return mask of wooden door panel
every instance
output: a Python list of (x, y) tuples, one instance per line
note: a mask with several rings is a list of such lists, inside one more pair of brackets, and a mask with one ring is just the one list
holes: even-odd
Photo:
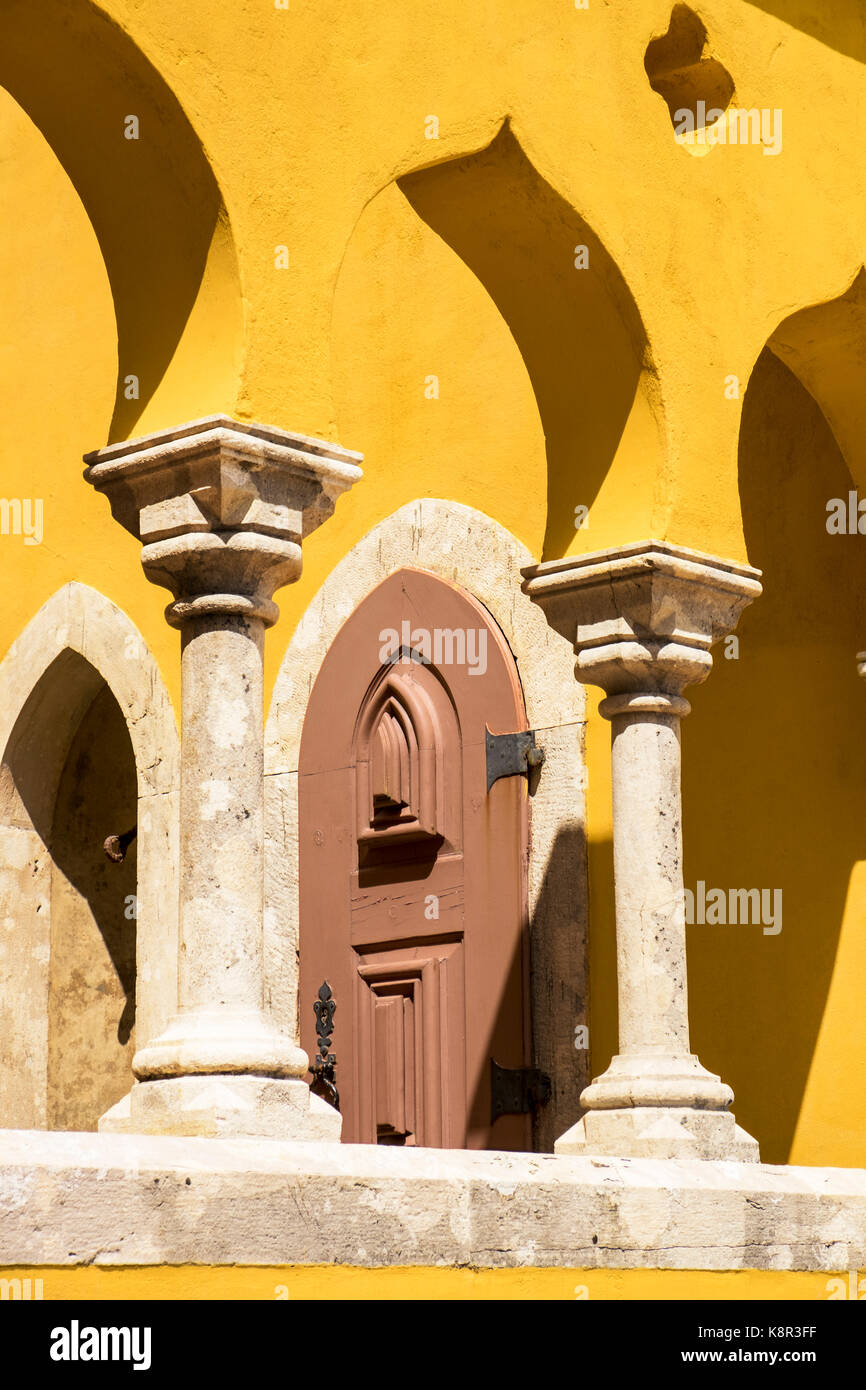
[[(454, 942), (363, 955), (358, 966), (356, 991), (358, 1027), (357, 1061), (358, 1131), (360, 1142), (395, 1142), (428, 1147), (463, 1147), (465, 1142), (465, 1084), (463, 943)], [(393, 1137), (383, 1132), (387, 1125), (396, 1123), (390, 1116), (399, 1116), (403, 1128), (394, 1131)]]
[(416, 879), (408, 879), (404, 867), (396, 866), (389, 872), (383, 872), (375, 886), (360, 887), (358, 872), (352, 875), (351, 900), (351, 944), (359, 949), (372, 943), (410, 939), (416, 936), (451, 935), (464, 932), (463, 855), (439, 857), (429, 873)]
[[(529, 1063), (526, 902), (527, 806), (524, 778), (503, 779), (486, 790), (486, 732), (510, 732), (527, 727), (513, 658), (488, 613), (456, 587), (421, 571), (403, 569), (374, 590), (338, 632), (311, 694), (302, 741), (299, 771), (301, 1037), (308, 1053), (316, 1047), (311, 1004), (323, 979), (329, 980), (337, 1004), (333, 1040), (344, 1119), (344, 1141), (455, 1147), (528, 1148), (530, 1135), (528, 1116), (506, 1116), (490, 1124), (490, 1058), (512, 1067)], [(383, 659), (383, 633), (409, 638)], [(444, 656), (441, 664), (419, 658), (426, 652)]]

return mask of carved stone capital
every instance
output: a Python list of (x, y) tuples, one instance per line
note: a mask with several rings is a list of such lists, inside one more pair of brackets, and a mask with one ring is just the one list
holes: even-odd
[(301, 541), (332, 514), (336, 498), (360, 478), (359, 455), (324, 442), (271, 427), (241, 423), (224, 416), (213, 416), (145, 437), (112, 445), (85, 456), (85, 478), (108, 497), (114, 517), (143, 544), (142, 563), (149, 580), (170, 590), (176, 600), (167, 611), (167, 620), (175, 626), (194, 616), (239, 614), (273, 624), (279, 612), (271, 597), (277, 588), (298, 577), (301, 567)]
[(705, 680), (712, 666), (711, 645), (733, 630), (743, 609), (762, 592), (758, 570), (667, 543), (649, 540), (590, 554), (545, 563), (523, 569), (523, 590), (541, 606), (551, 626), (573, 643), (577, 658), (575, 673), (580, 681), (601, 686), (610, 698), (602, 712), (611, 716), (635, 700), (621, 697), (660, 697), (668, 713), (685, 714), (689, 705), (679, 698), (686, 687)]

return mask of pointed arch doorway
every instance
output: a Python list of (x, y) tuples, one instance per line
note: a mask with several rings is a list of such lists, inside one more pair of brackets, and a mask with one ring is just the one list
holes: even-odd
[(404, 567), (381, 583), (342, 625), (319, 672), (307, 706), (299, 759), (300, 1013), (302, 1045), (312, 1058), (318, 1050), (313, 1002), (326, 979), (336, 1003), (332, 1044), (344, 1123), (343, 1141), (439, 1147), (530, 1149), (529, 1114), (491, 1116), (491, 1057), (502, 1067), (521, 1068), (529, 1063), (527, 892), (528, 811), (526, 778), (509, 775), (487, 786), (486, 730), (506, 734), (527, 728), (518, 672), (506, 641), (487, 611), (458, 587), (424, 571)]

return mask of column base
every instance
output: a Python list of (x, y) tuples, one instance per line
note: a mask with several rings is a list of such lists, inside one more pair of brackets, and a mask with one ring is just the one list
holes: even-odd
[(736, 1124), (733, 1114), (723, 1111), (703, 1111), (685, 1108), (647, 1106), (590, 1111), (555, 1142), (554, 1151), (557, 1155), (627, 1157), (665, 1159), (727, 1160), (755, 1164), (760, 1161), (758, 1142)]
[(626, 1052), (615, 1055), (606, 1071), (599, 1077), (594, 1079), (581, 1095), (581, 1104), (587, 1111), (628, 1109), (641, 1107), (706, 1111), (726, 1111), (734, 1099), (733, 1091), (719, 1076), (709, 1072), (695, 1054), (672, 1052)]
[(253, 1074), (262, 1077), (303, 1078), (308, 1068), (308, 1056), (287, 1037), (279, 1032), (265, 1015), (258, 1010), (224, 1009), (190, 1009), (173, 1016), (162, 1035), (137, 1052), (133, 1060), (133, 1071), (140, 1081), (175, 1077), (180, 1078), (195, 1074)]
[(340, 1142), (342, 1118), (338, 1111), (311, 1092), (305, 1080), (231, 1075), (195, 1075), (144, 1081), (135, 1085), (130, 1094), (99, 1119), (99, 1132), (111, 1133), (221, 1137), (256, 1137), (290, 1141)]

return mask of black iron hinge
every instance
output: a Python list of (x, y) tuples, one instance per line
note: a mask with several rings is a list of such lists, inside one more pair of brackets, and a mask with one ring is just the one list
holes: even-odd
[(551, 1078), (538, 1069), (531, 1067), (512, 1069), (502, 1067), (491, 1057), (491, 1124), (503, 1115), (516, 1115), (529, 1113), (549, 1102), (552, 1092)]
[(529, 773), (543, 763), (545, 758), (544, 749), (536, 745), (535, 730), (530, 730), (506, 734), (494, 734), (485, 728), (486, 749), (487, 791), (500, 778)]

